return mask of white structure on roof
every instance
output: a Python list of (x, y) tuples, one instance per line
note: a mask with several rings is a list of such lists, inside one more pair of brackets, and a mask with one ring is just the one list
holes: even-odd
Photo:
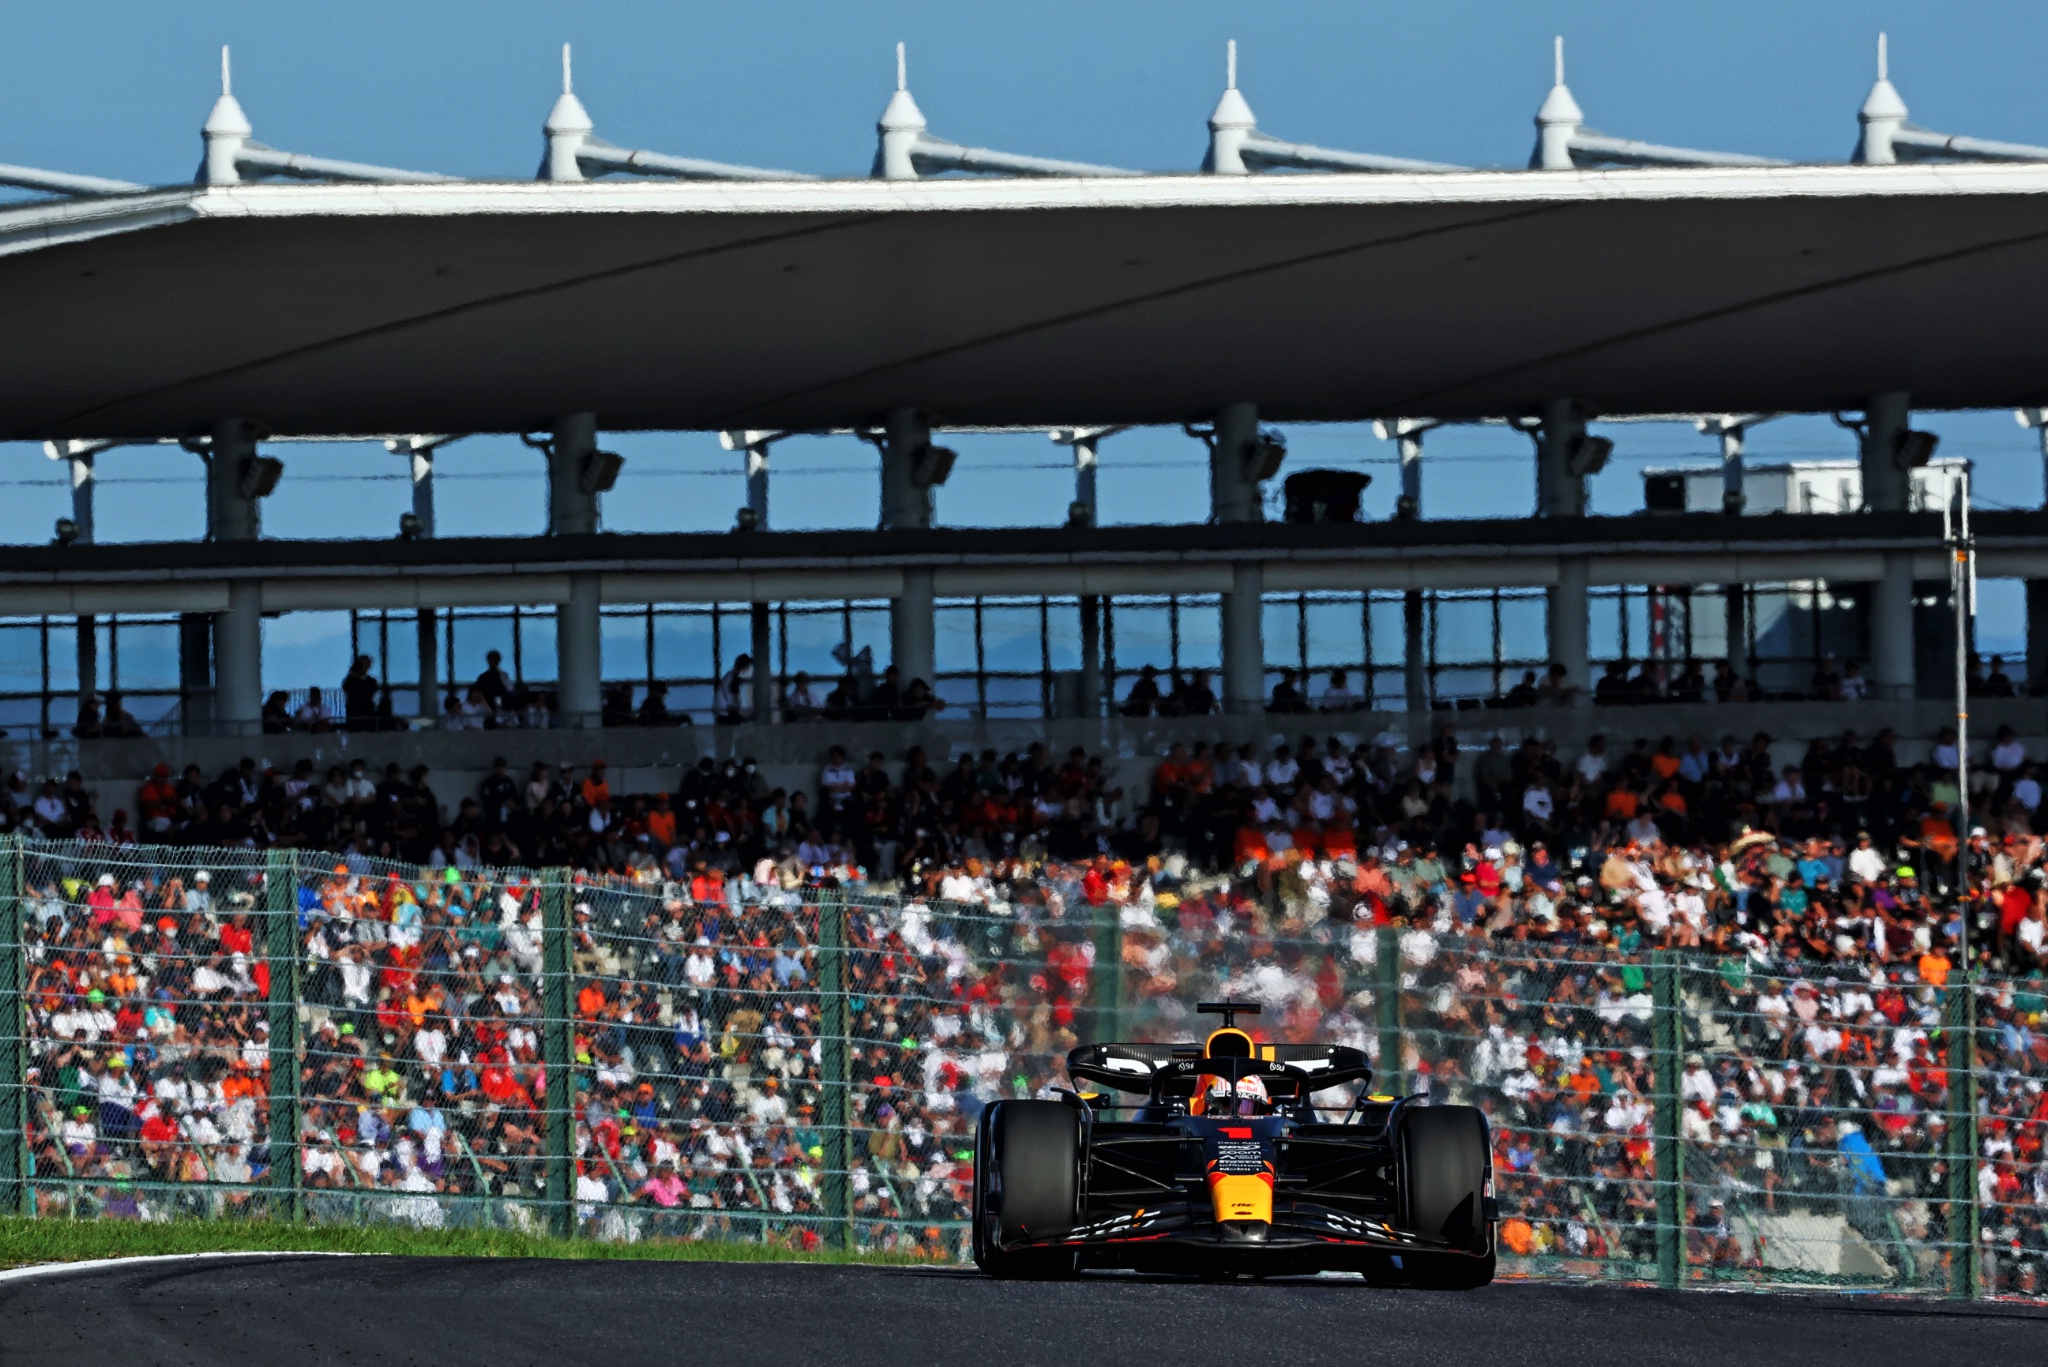
[(1534, 118), (1539, 132), (1529, 167), (1539, 170), (1565, 170), (1604, 165), (1637, 166), (1780, 166), (1788, 163), (1775, 159), (1744, 154), (1697, 150), (1613, 137), (1586, 129), (1583, 113), (1564, 81), (1564, 41), (1561, 35), (1554, 39), (1554, 84)]
[(1908, 123), (1908, 108), (1888, 77), (1888, 43), (1886, 34), (1878, 34), (1877, 78), (1858, 113), (1861, 135), (1852, 159), (1856, 164), (1886, 165), (1912, 160), (2048, 161), (2048, 147), (2011, 143), (1942, 134)]
[(930, 135), (923, 115), (907, 87), (907, 61), (905, 44), (896, 45), (897, 85), (877, 125), (879, 143), (871, 174), (874, 178), (902, 182), (948, 171), (1036, 177), (1124, 177), (1144, 174), (1127, 169), (962, 146)]
[(614, 173), (677, 179), (710, 180), (808, 180), (816, 178), (796, 172), (750, 167), (647, 151), (621, 148), (595, 136), (593, 120), (573, 90), (570, 44), (563, 44), (561, 57), (562, 89), (543, 126), (546, 149), (537, 178), (546, 181), (578, 181)]
[(1209, 120), (1210, 140), (1201, 170), (1213, 174), (1244, 175), (1255, 171), (1279, 168), (1339, 172), (1439, 172), (1465, 169), (1451, 164), (1321, 148), (1313, 145), (1283, 142), (1259, 131), (1252, 111), (1239, 90), (1237, 80), (1237, 45), (1234, 39), (1227, 43), (1226, 88)]
[[(1864, 501), (1861, 463), (1853, 459), (1816, 459), (1748, 464), (1743, 472), (1743, 512), (1751, 515), (1775, 513), (1843, 514), (1863, 511)], [(1652, 513), (1723, 512), (1725, 484), (1722, 464), (1648, 467), (1643, 472), (1646, 508)], [(1940, 457), (1909, 472), (1908, 511), (1940, 511), (1946, 509), (1956, 474), (1970, 470), (1970, 461), (1959, 457)]]
[(425, 183), (454, 181), (461, 178), (437, 173), (412, 171), (278, 151), (254, 139), (252, 125), (232, 92), (230, 49), (224, 45), (221, 51), (221, 93), (202, 128), (205, 153), (196, 179), (206, 185), (230, 185), (271, 175), (297, 179), (356, 181), (374, 183)]

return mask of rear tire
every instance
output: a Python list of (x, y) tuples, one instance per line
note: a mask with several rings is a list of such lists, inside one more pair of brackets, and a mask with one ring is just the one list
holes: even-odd
[(1050, 1101), (1007, 1101), (985, 1108), (977, 1132), (972, 1246), (976, 1263), (984, 1273), (1001, 1278), (1041, 1279), (1073, 1276), (1077, 1269), (1077, 1252), (1069, 1249), (1002, 1250), (1001, 1244), (1023, 1237), (1065, 1233), (1074, 1226), (1079, 1204), (1081, 1150), (1079, 1117), (1071, 1106)]
[(1403, 1254), (1399, 1277), (1405, 1284), (1434, 1289), (1469, 1289), (1488, 1284), (1494, 1277), (1495, 1263), (1491, 1223), (1485, 1212), (1490, 1183), (1490, 1138), (1485, 1118), (1477, 1108), (1462, 1106), (1404, 1107), (1398, 1114), (1395, 1135), (1398, 1221), (1402, 1228), (1430, 1238), (1446, 1240), (1455, 1251)]

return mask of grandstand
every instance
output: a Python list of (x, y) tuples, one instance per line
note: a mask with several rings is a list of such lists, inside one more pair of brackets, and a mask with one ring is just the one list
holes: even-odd
[[(1879, 61), (1848, 165), (1797, 165), (1595, 134), (1565, 83), (1561, 43), (1528, 169), (1479, 170), (1285, 141), (1259, 130), (1230, 55), (1201, 170), (1148, 172), (956, 144), (931, 134), (900, 53), (869, 176), (825, 180), (605, 142), (564, 65), (534, 182), (485, 182), (279, 151), (260, 143), (223, 67), (197, 184), (154, 187), (8, 165), (0, 181), (44, 196), (0, 209), (1, 432), (68, 464), (75, 502), (51, 545), (0, 547), (0, 633), (40, 680), (6, 698), (0, 895), (19, 923), (0, 993), (24, 1005), (0, 1077), (15, 1112), (0, 1185), (31, 1214), (259, 1211), (332, 1220), (536, 1222), (600, 1237), (717, 1236), (956, 1254), (974, 1111), (1054, 1082), (1063, 1047), (1117, 1026), (1170, 1036), (1190, 991), (1250, 985), (1290, 1033), (1368, 1042), (1388, 1078), (1493, 1110), (1522, 1267), (1689, 1280), (2038, 1293), (2048, 1254), (2040, 1155), (2044, 868), (2037, 761), (2048, 744), (2048, 515), (2003, 509), (1973, 519), (1980, 572), (2028, 583), (2027, 655), (1965, 664), (1975, 729), (1958, 744), (1953, 542), (1969, 471), (1913, 426), (1915, 411), (2005, 408), (2040, 426), (2039, 323), (2048, 308), (2048, 150), (1918, 129)], [(602, 521), (625, 431), (716, 431), (748, 480), (731, 532), (622, 535)], [(413, 504), (393, 540), (266, 539), (262, 508), (303, 440), (348, 441), (411, 469)], [(1040, 431), (1074, 455), (1075, 497), (1064, 525), (1000, 530), (933, 525), (953, 432)], [(520, 434), (548, 471), (545, 537), (437, 536), (434, 457), (452, 441)], [(205, 541), (95, 544), (94, 458), (123, 445), (206, 463)], [(857, 433), (877, 451), (874, 531), (786, 532), (769, 515), (774, 444), (813, 432)], [(1101, 526), (1097, 462), (1122, 431), (1169, 426), (1206, 449), (1210, 516), (1199, 525)], [(1433, 519), (1420, 498), (1428, 432), (1484, 422), (1531, 437), (1534, 519)], [(1311, 480), (1269, 521), (1290, 423), (1374, 423), (1401, 454), (1398, 516), (1366, 523)], [(1624, 422), (1686, 422), (1722, 441), (1719, 467), (1670, 472), (1644, 517), (1589, 517), (1587, 487)], [(265, 618), (347, 609), (358, 663), (319, 690), (279, 691), (263, 673)], [(1854, 437), (1853, 467), (1768, 471), (1776, 487), (1750, 501), (1743, 434), (1785, 414), (1832, 414)], [(176, 658), (175, 679), (127, 687), (122, 656)], [(253, 299), (231, 329), (188, 322)]]

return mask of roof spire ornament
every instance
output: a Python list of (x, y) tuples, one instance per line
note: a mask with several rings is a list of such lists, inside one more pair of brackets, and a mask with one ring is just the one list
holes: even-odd
[(1238, 88), (1236, 40), (1228, 40), (1226, 52), (1226, 88), (1209, 119), (1210, 144), (1201, 169), (1210, 174), (1245, 175), (1251, 170), (1244, 161), (1243, 150), (1247, 141), (1256, 136), (1256, 119)]
[(1858, 113), (1860, 138), (1851, 160), (1858, 164), (1875, 165), (1895, 164), (1898, 159), (1894, 138), (1906, 125), (1909, 110), (1888, 77), (1888, 37), (1880, 31), (1877, 47), (1877, 78)]
[(1554, 38), (1553, 60), (1554, 84), (1534, 118), (1540, 135), (1531, 160), (1531, 169), (1570, 170), (1576, 165), (1571, 152), (1572, 141), (1583, 126), (1584, 116), (1565, 82), (1564, 55), (1564, 38), (1560, 34)]

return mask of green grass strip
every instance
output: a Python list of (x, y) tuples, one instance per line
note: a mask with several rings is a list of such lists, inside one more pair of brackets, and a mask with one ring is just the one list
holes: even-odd
[(496, 1229), (423, 1230), (399, 1226), (286, 1225), (261, 1221), (140, 1221), (0, 1218), (0, 1268), (33, 1264), (148, 1255), (231, 1252), (334, 1252), (414, 1256), (903, 1265), (919, 1261), (901, 1254), (804, 1251), (764, 1243), (649, 1239), (631, 1243), (570, 1240)]

